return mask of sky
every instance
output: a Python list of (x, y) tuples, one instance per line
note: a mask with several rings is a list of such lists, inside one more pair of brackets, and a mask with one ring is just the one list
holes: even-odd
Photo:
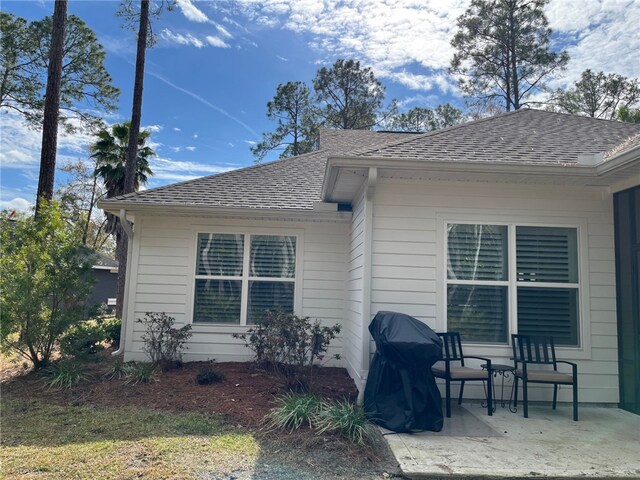
[[(387, 101), (396, 98), (402, 111), (418, 106), (432, 108), (446, 101), (463, 108), (463, 98), (446, 71), (454, 52), (450, 42), (457, 29), (456, 20), (470, 4), (469, 0), (233, 0), (204, 1), (178, 0), (176, 8), (164, 12), (152, 25), (158, 42), (147, 51), (143, 104), (142, 126), (151, 132), (151, 144), (158, 156), (150, 162), (154, 173), (145, 188), (150, 188), (252, 165), (255, 160), (248, 148), (261, 140), (261, 134), (276, 127), (266, 116), (266, 104), (275, 94), (278, 84), (299, 80), (310, 85), (316, 71), (340, 58), (352, 58), (371, 68), (385, 86)], [(640, 0), (553, 0), (544, 8), (553, 33), (552, 49), (566, 49), (571, 57), (567, 70), (548, 81), (551, 87), (568, 87), (587, 69), (640, 78)], [(68, 13), (77, 15), (92, 28), (106, 51), (106, 67), (121, 92), (117, 111), (103, 117), (107, 125), (130, 120), (135, 58), (135, 33), (122, 28), (123, 20), (116, 16), (119, 1), (69, 0)], [(15, 113), (0, 111), (0, 209), (27, 209), (34, 203), (39, 171), (41, 132), (27, 127)], [(57, 165), (79, 160), (89, 162), (88, 146), (95, 140), (89, 131), (70, 135), (59, 132)], [(3, 0), (0, 9), (31, 21), (53, 14), (53, 1)], [(58, 171), (55, 182), (63, 183), (68, 179)], [(277, 158), (276, 151), (265, 160)]]

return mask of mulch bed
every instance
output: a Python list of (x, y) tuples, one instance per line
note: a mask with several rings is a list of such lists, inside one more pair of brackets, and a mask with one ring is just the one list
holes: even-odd
[[(254, 364), (234, 362), (213, 364), (215, 369), (226, 377), (222, 382), (209, 385), (198, 385), (196, 375), (207, 364), (203, 362), (185, 363), (182, 367), (160, 373), (155, 381), (146, 384), (126, 385), (122, 379), (106, 379), (104, 374), (115, 360), (107, 351), (101, 354), (102, 362), (86, 364), (91, 379), (68, 390), (51, 390), (46, 388), (41, 375), (34, 372), (25, 375), (18, 366), (4, 371), (0, 377), (3, 395), (45, 399), (50, 402), (64, 404), (91, 404), (112, 407), (137, 406), (174, 412), (194, 412), (210, 414), (220, 414), (236, 425), (251, 428), (259, 427), (265, 415), (273, 408), (275, 399), (286, 392), (285, 383), (272, 371), (259, 368)], [(344, 368), (314, 367), (312, 391), (330, 399), (357, 399), (357, 389)]]

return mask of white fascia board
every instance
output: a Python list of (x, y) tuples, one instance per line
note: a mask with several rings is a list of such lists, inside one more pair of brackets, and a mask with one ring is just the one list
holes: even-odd
[(628, 150), (622, 152), (611, 157), (596, 165), (597, 175), (603, 175), (612, 171), (629, 166), (636, 163), (640, 162), (640, 144)]
[(144, 214), (163, 215), (191, 215), (240, 218), (279, 219), (305, 221), (316, 221), (349, 222), (351, 218), (351, 212), (334, 211), (271, 209), (218, 207), (191, 205), (149, 204), (142, 204), (134, 202), (105, 200), (98, 202), (98, 207), (108, 212), (117, 214), (122, 209), (126, 209), (128, 215)]

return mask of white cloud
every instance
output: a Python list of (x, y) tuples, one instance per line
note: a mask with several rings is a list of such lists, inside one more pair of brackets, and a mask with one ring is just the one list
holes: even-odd
[(214, 47), (219, 48), (229, 48), (229, 45), (219, 38), (211, 35), (207, 35), (205, 38), (208, 44)]
[(34, 204), (23, 198), (17, 197), (10, 200), (0, 200), (0, 210), (15, 210), (19, 211), (26, 212), (30, 211)]
[(151, 133), (156, 133), (160, 132), (163, 128), (163, 126), (161, 125), (150, 125), (146, 126), (142, 126), (141, 129), (141, 130), (145, 131), (145, 130)]
[(196, 149), (196, 147), (194, 146), (186, 146), (185, 149), (189, 151), (195, 151)]
[(177, 153), (181, 151), (182, 149), (182, 147), (178, 147), (180, 146), (176, 147), (169, 147), (173, 152)]
[(290, 60), (286, 58), (279, 55), (276, 55), (276, 59), (277, 58), (282, 61), (287, 62)]
[(229, 142), (228, 141), (227, 145), (232, 148), (236, 147), (235, 146), (233, 143)]
[(196, 139), (198, 138), (198, 134), (196, 133), (197, 134), (193, 134), (193, 138)]
[[(456, 20), (470, 4), (470, 0), (451, 0), (444, 2), (424, 2), (393, 0), (344, 0), (340, 2), (319, 2), (315, 0), (239, 0), (237, 6), (244, 16), (253, 23), (273, 28), (282, 28), (310, 35), (309, 45), (321, 55), (319, 63), (330, 63), (337, 57), (354, 58), (371, 67), (379, 78), (396, 82), (414, 90), (429, 91), (439, 90), (445, 93), (456, 93), (456, 88), (446, 71), (454, 52), (450, 42), (457, 30)], [(545, 10), (554, 33), (554, 44), (568, 50), (572, 58), (566, 73), (555, 80), (557, 87), (576, 80), (585, 68), (619, 73), (629, 77), (640, 77), (640, 63), (637, 59), (640, 48), (640, 37), (637, 33), (637, 26), (640, 22), (640, 2), (636, 0), (551, 0)]]
[(173, 127), (173, 131), (177, 132), (181, 132), (181, 129), (177, 127)]
[(207, 16), (192, 3), (191, 0), (175, 0), (178, 6), (183, 14), (188, 20), (199, 23), (209, 23), (210, 21)]
[(185, 35), (178, 33), (173, 32), (168, 29), (165, 29), (161, 32), (160, 37), (170, 43), (173, 43), (181, 45), (189, 45), (194, 46), (197, 48), (201, 48), (205, 46), (204, 42), (189, 33)]
[(244, 140), (244, 143), (249, 144), (247, 145), (253, 146), (257, 144), (257, 142), (256, 141), (248, 140)]

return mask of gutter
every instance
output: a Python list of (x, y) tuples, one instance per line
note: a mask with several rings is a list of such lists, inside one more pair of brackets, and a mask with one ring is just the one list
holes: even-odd
[[(128, 308), (128, 289), (130, 282), (131, 269), (129, 265), (125, 265), (125, 279), (122, 316), (121, 320), (120, 341), (119, 348), (110, 355), (116, 356), (123, 355), (125, 350), (126, 334), (126, 324)], [(124, 230), (127, 236), (128, 241), (127, 246), (127, 263), (129, 263), (133, 252), (133, 242), (134, 232), (131, 223), (126, 218), (126, 211), (123, 207), (117, 215)]]

